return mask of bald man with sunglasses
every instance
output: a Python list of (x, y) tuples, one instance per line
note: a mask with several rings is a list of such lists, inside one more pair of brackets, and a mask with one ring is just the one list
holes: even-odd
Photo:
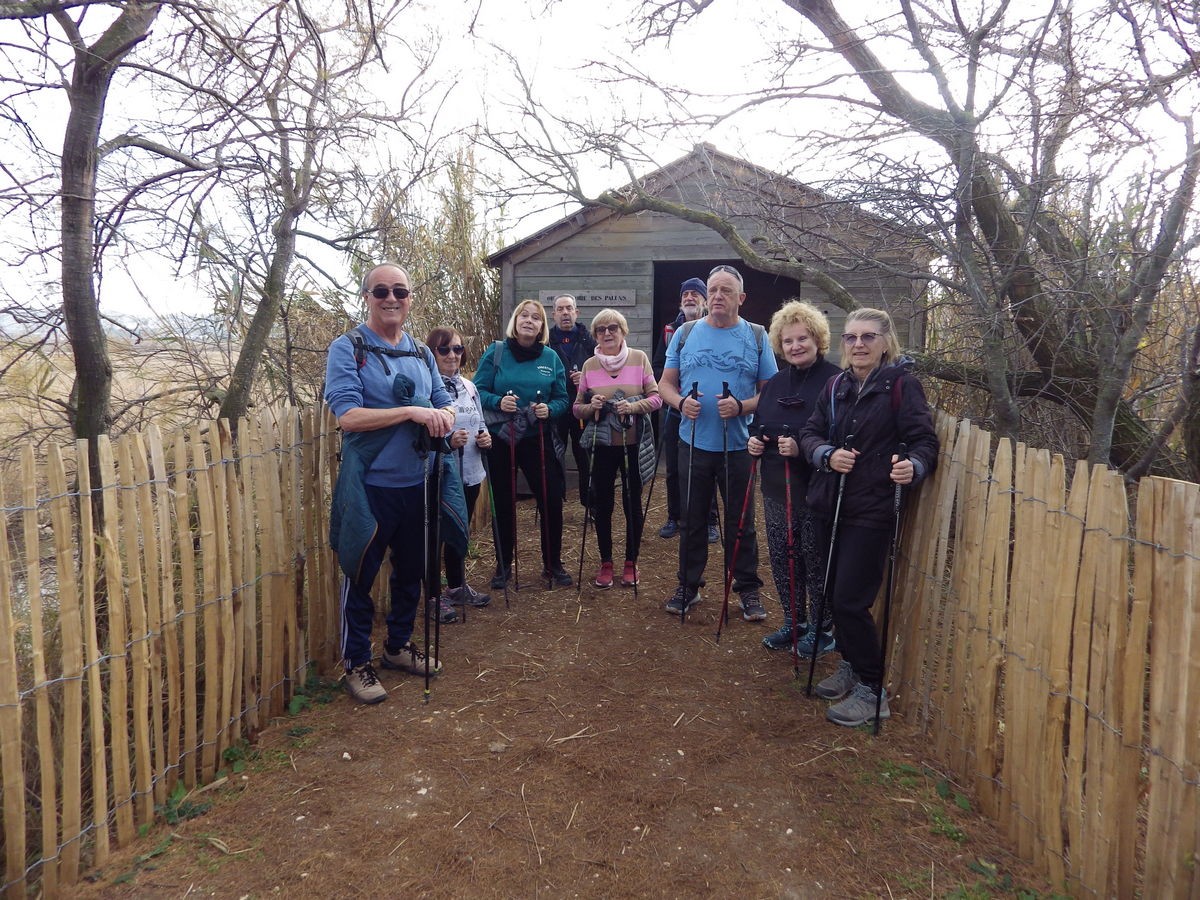
[[(449, 435), (455, 422), (454, 404), (435, 365), (431, 351), (404, 331), (414, 300), (407, 271), (394, 263), (385, 263), (371, 267), (362, 280), (361, 295), (368, 309), (366, 322), (330, 343), (327, 360), (325, 398), (343, 430), (342, 464), (335, 490), (334, 515), (339, 525), (330, 534), (344, 574), (341, 596), (341, 644), (347, 691), (359, 702), (370, 705), (385, 700), (387, 693), (374, 669), (371, 638), (374, 616), (371, 590), (386, 553), (391, 555), (390, 604), (381, 667), (423, 675), (427, 655), (411, 641), (424, 573), (425, 478), (435, 456), (419, 450)], [(440, 672), (439, 660), (428, 659), (429, 672)]]

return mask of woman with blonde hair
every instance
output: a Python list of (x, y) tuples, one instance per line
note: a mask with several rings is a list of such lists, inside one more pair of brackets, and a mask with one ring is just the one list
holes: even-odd
[(517, 303), (506, 327), (506, 340), (493, 343), (481, 358), (474, 380), (493, 440), (488, 454), (500, 536), (500, 564), (491, 583), (494, 590), (504, 588), (511, 574), (515, 533), (515, 478), (518, 465), (535, 495), (542, 522), (541, 545), (544, 578), (563, 587), (573, 583), (562, 562), (563, 474), (550, 421), (567, 412), (566, 374), (557, 353), (548, 346), (549, 330), (545, 309), (537, 300), (525, 299)]
[(583, 365), (578, 397), (571, 413), (586, 422), (580, 444), (591, 457), (590, 484), (585, 488), (594, 517), (601, 562), (592, 584), (604, 590), (612, 586), (614, 577), (612, 518), (617, 472), (622, 476), (622, 496), (626, 527), (626, 552), (621, 577), (621, 586), (634, 587), (640, 582), (637, 564), (642, 528), (641, 494), (643, 479), (639, 464), (642, 446), (648, 446), (651, 467), (653, 463), (653, 434), (649, 415), (663, 405), (648, 357), (643, 351), (629, 347), (626, 341), (629, 330), (625, 317), (617, 310), (603, 309), (592, 319), (591, 330), (597, 345), (592, 357)]
[(763, 505), (772, 574), (783, 613), (782, 627), (763, 638), (762, 644), (770, 650), (791, 650), (794, 644), (801, 655), (824, 654), (833, 648), (833, 639), (826, 628), (813, 628), (823, 569), (823, 556), (814, 543), (812, 524), (805, 502), (812, 466), (800, 455), (799, 434), (811, 415), (822, 387), (840, 370), (825, 358), (830, 344), (830, 329), (825, 315), (808, 303), (792, 299), (773, 315), (769, 328), (769, 340), (776, 355), (786, 364), (762, 389), (747, 448), (750, 454), (761, 459)]

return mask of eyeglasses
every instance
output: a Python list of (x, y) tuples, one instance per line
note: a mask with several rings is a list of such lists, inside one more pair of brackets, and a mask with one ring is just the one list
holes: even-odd
[(443, 345), (436, 348), (436, 352), (442, 356), (447, 356), (451, 353), (462, 356), (465, 351), (465, 347), (462, 345)]
[(599, 325), (594, 328), (594, 332), (598, 335), (619, 332), (620, 328), (619, 323), (613, 323), (606, 325)]
[(404, 300), (410, 296), (411, 292), (408, 288), (396, 286), (390, 288), (384, 285), (377, 285), (369, 291), (373, 297), (380, 300), (386, 299), (390, 294), (398, 300)]
[(857, 342), (861, 341), (864, 346), (870, 346), (882, 335), (872, 332), (865, 332), (867, 333), (857, 334), (847, 333), (842, 335), (842, 342), (847, 346), (852, 346)]

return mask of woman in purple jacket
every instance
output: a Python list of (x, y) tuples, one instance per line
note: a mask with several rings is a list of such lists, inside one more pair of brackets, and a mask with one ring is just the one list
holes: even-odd
[(874, 720), (879, 695), (881, 719), (890, 715), (883, 679), (880, 639), (870, 611), (883, 579), (893, 525), (895, 487), (916, 485), (936, 468), (938, 441), (923, 387), (909, 371), (913, 361), (901, 354), (891, 318), (886, 311), (865, 308), (853, 311), (847, 318), (842, 339), (844, 371), (826, 386), (801, 435), (801, 452), (815, 467), (807, 497), (819, 541), (829, 546), (840, 481), (844, 478), (827, 602), (831, 604), (838, 648), (843, 658), (834, 674), (819, 683), (815, 691), (824, 699), (838, 701), (826, 711), (829, 721), (851, 727)]

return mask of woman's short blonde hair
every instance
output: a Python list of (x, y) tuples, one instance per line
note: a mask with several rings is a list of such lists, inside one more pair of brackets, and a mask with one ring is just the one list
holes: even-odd
[(861, 308), (851, 311), (844, 322), (847, 326), (856, 321), (870, 322), (878, 331), (885, 344), (882, 362), (887, 363), (894, 363), (901, 355), (901, 349), (890, 314), (884, 310), (871, 308)]
[(610, 308), (606, 308), (599, 311), (593, 318), (590, 327), (593, 337), (595, 336), (596, 328), (600, 325), (607, 325), (615, 322), (619, 327), (622, 337), (627, 337), (629, 333), (629, 329), (627, 321), (621, 312)]
[(548, 318), (544, 307), (539, 301), (532, 299), (522, 299), (514, 308), (507, 325), (505, 335), (510, 338), (516, 338), (515, 325), (517, 318), (523, 310), (529, 307), (535, 308), (541, 317), (542, 325), (542, 333), (539, 340), (545, 345), (549, 345), (549, 331)]
[(792, 325), (802, 325), (812, 337), (817, 346), (818, 352), (822, 357), (828, 353), (830, 342), (830, 332), (828, 320), (820, 310), (806, 302), (793, 298), (787, 301), (772, 317), (769, 328), (769, 338), (772, 349), (780, 357), (784, 356), (782, 345), (782, 331)]

